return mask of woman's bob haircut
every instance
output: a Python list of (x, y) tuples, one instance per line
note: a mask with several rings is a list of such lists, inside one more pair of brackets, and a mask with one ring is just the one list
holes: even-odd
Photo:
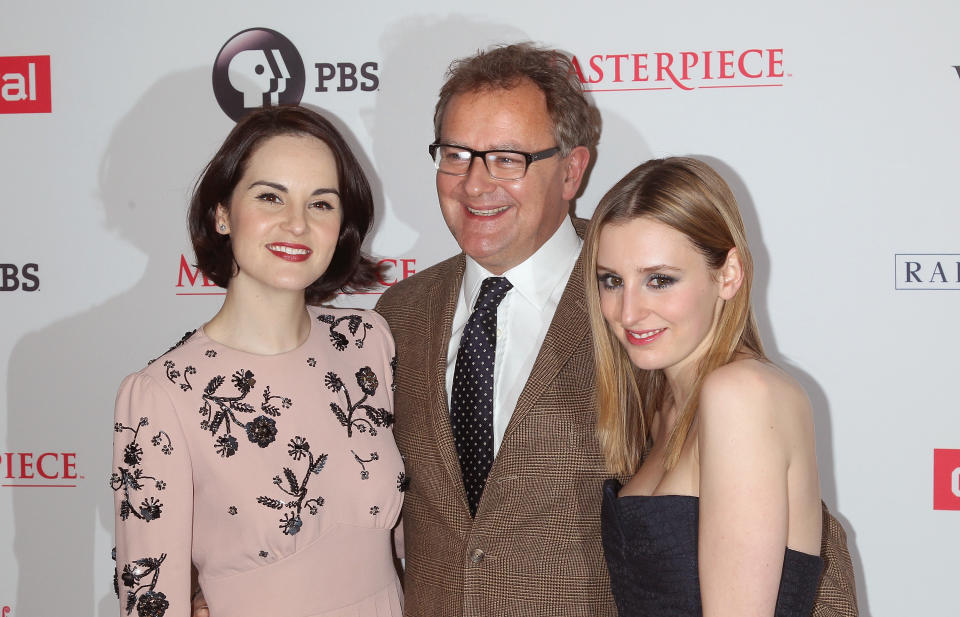
[(223, 288), (227, 287), (236, 267), (229, 236), (216, 231), (216, 211), (218, 204), (228, 208), (233, 191), (245, 171), (249, 159), (263, 141), (279, 135), (313, 136), (329, 146), (336, 162), (339, 190), (343, 208), (341, 226), (336, 248), (330, 263), (323, 275), (304, 290), (307, 304), (319, 304), (334, 298), (338, 290), (362, 290), (375, 287), (382, 267), (362, 253), (361, 246), (373, 220), (373, 201), (370, 187), (363, 169), (338, 130), (332, 123), (316, 112), (300, 106), (286, 105), (259, 109), (243, 118), (231, 131), (218, 151), (204, 169), (194, 190), (188, 215), (188, 226), (198, 266), (207, 278)]

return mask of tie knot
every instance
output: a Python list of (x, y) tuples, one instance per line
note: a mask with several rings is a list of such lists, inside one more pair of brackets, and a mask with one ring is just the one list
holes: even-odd
[(488, 277), (482, 281), (480, 292), (474, 306), (474, 311), (483, 308), (496, 308), (503, 299), (508, 291), (513, 287), (507, 278), (503, 277)]

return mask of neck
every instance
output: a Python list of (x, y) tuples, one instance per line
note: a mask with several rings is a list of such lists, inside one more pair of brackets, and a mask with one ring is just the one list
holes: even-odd
[(301, 345), (309, 335), (311, 326), (303, 291), (281, 291), (273, 290), (269, 293), (254, 293), (246, 289), (234, 278), (229, 285), (224, 303), (220, 310), (204, 327), (205, 333), (213, 340), (239, 350), (262, 355), (272, 355), (289, 351)]

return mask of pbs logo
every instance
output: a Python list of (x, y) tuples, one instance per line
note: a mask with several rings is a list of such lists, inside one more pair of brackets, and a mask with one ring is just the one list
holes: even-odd
[(305, 71), (303, 61), (298, 51), (291, 41), (278, 32), (264, 28), (251, 28), (235, 35), (222, 47), (215, 61), (213, 71), (213, 87), (216, 98), (223, 111), (234, 121), (238, 121), (248, 113), (260, 107), (284, 104), (298, 104), (301, 100), (305, 85)]

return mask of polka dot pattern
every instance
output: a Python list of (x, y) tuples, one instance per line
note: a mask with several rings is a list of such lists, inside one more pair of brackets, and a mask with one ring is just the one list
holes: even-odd
[(497, 307), (513, 285), (504, 277), (488, 277), (481, 284), (481, 290), (462, 335), (456, 359), (451, 396), (451, 423), (471, 515), (475, 515), (494, 456), (493, 443), (493, 375), (497, 327)]

